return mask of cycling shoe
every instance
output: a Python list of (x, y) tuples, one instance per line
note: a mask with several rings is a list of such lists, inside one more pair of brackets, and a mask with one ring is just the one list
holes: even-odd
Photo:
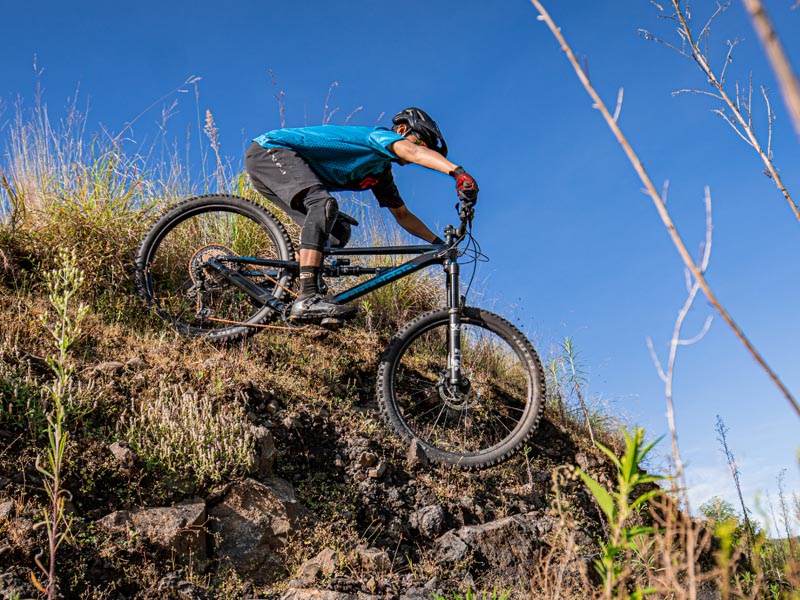
[(297, 300), (292, 304), (289, 317), (292, 322), (313, 322), (328, 318), (335, 319), (348, 319), (354, 316), (358, 313), (358, 308), (353, 306), (339, 304), (326, 299), (325, 297), (319, 294), (315, 294), (310, 296)]

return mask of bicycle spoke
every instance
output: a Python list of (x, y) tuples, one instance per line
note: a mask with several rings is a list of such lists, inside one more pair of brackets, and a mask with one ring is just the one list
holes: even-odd
[(471, 323), (462, 323), (462, 372), (469, 383), (462, 391), (441, 378), (446, 371), (448, 362), (447, 321), (423, 333), (408, 346), (396, 371), (395, 387), (397, 396), (397, 407), (411, 428), (421, 433), (426, 442), (445, 451), (464, 455), (478, 452), (495, 446), (511, 436), (526, 413), (526, 405), (530, 398), (530, 380), (525, 365), (510, 344), (491, 330)]

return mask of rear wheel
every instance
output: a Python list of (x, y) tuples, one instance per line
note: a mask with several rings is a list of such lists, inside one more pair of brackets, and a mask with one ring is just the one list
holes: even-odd
[(259, 324), (275, 316), (275, 309), (256, 302), (207, 263), (210, 258), (217, 259), (222, 266), (238, 272), (265, 290), (267, 297), (281, 299), (291, 284), (294, 275), (289, 269), (251, 265), (235, 259), (242, 257), (264, 258), (290, 261), (295, 257), (292, 243), (284, 228), (267, 210), (247, 199), (224, 195), (208, 195), (189, 199), (173, 207), (157, 221), (142, 240), (136, 255), (136, 284), (139, 294), (154, 307), (157, 314), (187, 336), (203, 336), (213, 341), (232, 340), (255, 330), (250, 325)]
[(437, 310), (422, 315), (404, 327), (393, 339), (383, 356), (378, 371), (377, 395), (385, 420), (405, 439), (419, 441), (431, 461), (454, 465), (464, 469), (480, 469), (499, 463), (518, 451), (535, 430), (543, 410), (545, 392), (544, 373), (534, 348), (521, 332), (505, 319), (483, 309), (463, 308), (461, 325), (462, 381), (458, 386), (450, 385), (448, 348), (449, 310)]

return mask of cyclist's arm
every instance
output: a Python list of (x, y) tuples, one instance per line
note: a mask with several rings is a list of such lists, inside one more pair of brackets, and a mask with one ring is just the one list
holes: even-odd
[(447, 174), (451, 173), (458, 165), (451, 162), (437, 152), (422, 146), (417, 145), (405, 139), (394, 142), (391, 147), (392, 151), (405, 163), (413, 163)]
[(404, 205), (398, 207), (389, 209), (399, 225), (404, 229), (413, 235), (426, 241), (432, 244), (438, 237), (415, 215)]

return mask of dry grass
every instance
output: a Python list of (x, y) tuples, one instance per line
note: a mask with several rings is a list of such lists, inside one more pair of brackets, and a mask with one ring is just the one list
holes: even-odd
[[(400, 543), (384, 525), (362, 523), (354, 480), (318, 478), (318, 473), (337, 472), (331, 463), (343, 437), (370, 441), (394, 464), (403, 465), (406, 448), (388, 433), (372, 411), (375, 364), (388, 337), (412, 316), (443, 305), (441, 273), (431, 269), (385, 287), (362, 300), (363, 315), (355, 326), (335, 333), (311, 329), (297, 332), (271, 331), (242, 342), (213, 347), (200, 340), (187, 341), (153, 317), (133, 298), (130, 268), (132, 252), (157, 211), (187, 191), (180, 173), (168, 174), (156, 182), (141, 168), (144, 158), (125, 156), (120, 146), (82, 146), (76, 124), (56, 135), (41, 110), (32, 122), (17, 121), (11, 161), (3, 167), (6, 180), (0, 239), (0, 387), (2, 427), (23, 433), (13, 447), (14, 471), (23, 472), (42, 448), (42, 392), (51, 380), (47, 367), (48, 345), (37, 319), (49, 309), (41, 294), (43, 270), (53, 264), (58, 247), (74, 251), (86, 282), (79, 299), (92, 307), (72, 350), (76, 366), (70, 435), (74, 445), (66, 479), (81, 514), (76, 527), (85, 535), (70, 546), (76, 555), (97, 553), (87, 513), (133, 504), (154, 505), (178, 501), (186, 489), (203, 492), (216, 482), (247, 473), (251, 456), (250, 412), (263, 416), (277, 410), (291, 425), (275, 422), (284, 439), (277, 474), (295, 482), (300, 500), (317, 518), (314, 537), (299, 540), (283, 558), (291, 569), (326, 546), (341, 551), (343, 571), (355, 575), (359, 569), (351, 551), (362, 542), (397, 548)], [(418, 485), (439, 502), (455, 508), (468, 492), (486, 507), (485, 519), (510, 515), (515, 509), (504, 500), (547, 491), (529, 473), (550, 471), (553, 462), (533, 451), (526, 462), (513, 461), (481, 476), (436, 469), (415, 473)], [(588, 570), (579, 557), (574, 528), (553, 530), (549, 540), (553, 549), (529, 570), (546, 576), (532, 581), (530, 590), (546, 597), (586, 597)], [(352, 201), (342, 201), (342, 208), (361, 220), (353, 245), (395, 245), (410, 242), (377, 214)], [(393, 560), (393, 568), (423, 578), (451, 576), (421, 543)], [(122, 476), (107, 454), (108, 443), (126, 437), (140, 462), (133, 475)], [(139, 560), (121, 579), (156, 582), (158, 569), (151, 557), (103, 556), (116, 565)], [(553, 439), (574, 441), (574, 451), (593, 454), (583, 437), (564, 433), (581, 430), (582, 416), (559, 423), (551, 411)], [(255, 199), (269, 208), (241, 175), (223, 180), (233, 193)], [(475, 347), (475, 352), (497, 372), (508, 367), (492, 346)], [(296, 241), (300, 230), (278, 211), (273, 210)], [(244, 585), (230, 577), (218, 585), (239, 588), (228, 597), (242, 596)], [(480, 581), (481, 589), (503, 589), (504, 582)], [(98, 368), (111, 360), (122, 364), (110, 372)], [(23, 506), (42, 502), (33, 490)], [(599, 415), (591, 425), (603, 434)], [(220, 162), (211, 177), (220, 178)], [(103, 499), (95, 491), (103, 481)], [(579, 494), (576, 482), (568, 494)]]
[(130, 446), (149, 467), (175, 477), (192, 477), (198, 485), (203, 486), (246, 474), (251, 466), (254, 437), (246, 417), (244, 403), (234, 400), (221, 405), (206, 395), (189, 390), (183, 391), (174, 386), (164, 386), (155, 398), (139, 405), (125, 421), (125, 435)]

